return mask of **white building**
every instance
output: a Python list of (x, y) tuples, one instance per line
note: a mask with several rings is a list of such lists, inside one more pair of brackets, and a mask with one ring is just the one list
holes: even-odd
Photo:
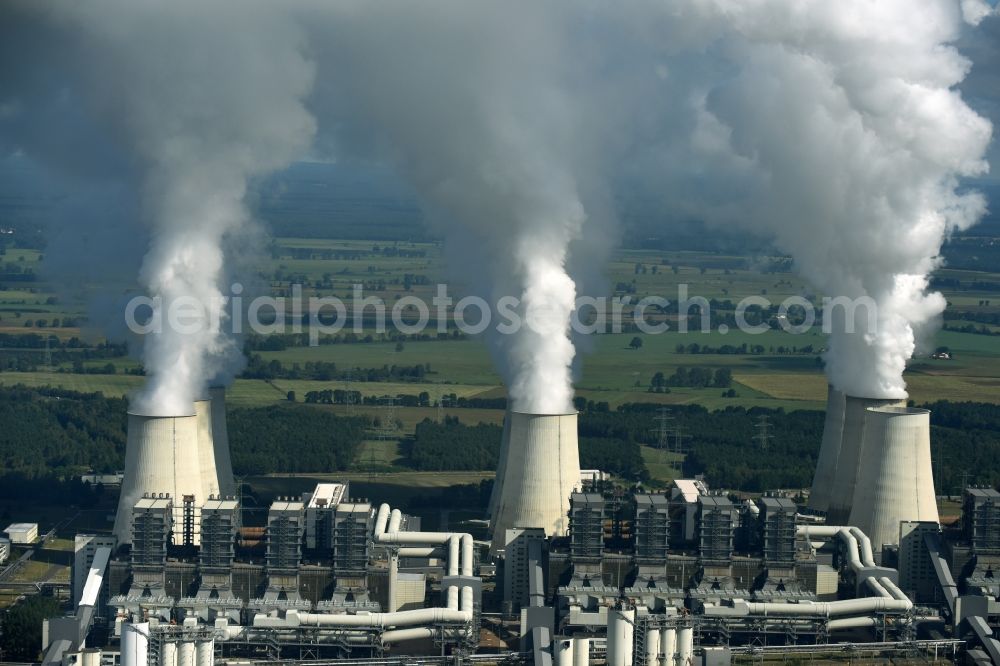
[(18, 544), (30, 544), (35, 542), (38, 537), (38, 523), (13, 523), (6, 528), (5, 532), (11, 543)]

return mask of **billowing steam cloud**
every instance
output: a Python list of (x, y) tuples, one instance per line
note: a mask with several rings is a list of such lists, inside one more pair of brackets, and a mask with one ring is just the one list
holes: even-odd
[(48, 5), (49, 20), (66, 28), (76, 41), (71, 48), (79, 94), (130, 156), (141, 177), (143, 219), (151, 228), (152, 243), (141, 269), (140, 282), (156, 302), (142, 356), (149, 378), (133, 407), (150, 414), (186, 413), (205, 388), (205, 383), (240, 355), (221, 328), (227, 316), (220, 281), (224, 276), (223, 240), (241, 230), (250, 218), (244, 202), (249, 180), (284, 166), (304, 152), (312, 140), (315, 124), (300, 102), (310, 89), (314, 70), (301, 54), (302, 36), (290, 22), (266, 2), (211, 2), (138, 3), (125, 0), (99, 0), (92, 2)]
[[(955, 91), (971, 67), (953, 46), (965, 22), (992, 21), (982, 0), (880, 0), (687, 0), (614, 6), (585, 2), (319, 2), (140, 2), (95, 0), (85, 3), (14, 3), (21, 11), (66, 28), (56, 65), (73, 71), (77, 92), (141, 173), (144, 216), (154, 238), (140, 276), (151, 295), (161, 297), (160, 313), (190, 297), (209, 306), (189, 332), (164, 322), (163, 334), (147, 336), (143, 359), (151, 377), (139, 407), (156, 413), (184, 410), (235, 349), (220, 327), (225, 318), (223, 243), (247, 225), (247, 183), (303, 155), (313, 140), (315, 113), (323, 126), (316, 153), (390, 161), (413, 183), (448, 240), (449, 261), (469, 294), (520, 299), (516, 312), (530, 323), (514, 334), (490, 337), (516, 410), (559, 413), (571, 408), (574, 349), (568, 328), (575, 295), (586, 290), (608, 247), (609, 172), (631, 172), (656, 181), (670, 216), (742, 228), (772, 238), (821, 293), (830, 296), (872, 300), (875, 310), (858, 309), (853, 334), (835, 320), (827, 360), (829, 378), (841, 391), (871, 397), (904, 397), (903, 371), (921, 333), (945, 307), (942, 297), (926, 290), (947, 234), (972, 225), (986, 209), (983, 197), (960, 188), (960, 179), (983, 174), (991, 128)], [(0, 126), (20, 109), (0, 98)]]
[(353, 142), (369, 136), (369, 144), (344, 147), (397, 163), (432, 209), (447, 239), (453, 272), (471, 293), (481, 295), (492, 304), (505, 295), (519, 299), (521, 305), (512, 308), (527, 324), (511, 334), (490, 337), (516, 410), (560, 414), (572, 409), (571, 366), (575, 355), (569, 328), (577, 288), (567, 269), (575, 243), (582, 242), (588, 218), (579, 185), (593, 159), (594, 133), (583, 132), (583, 106), (569, 89), (571, 77), (562, 27), (537, 3), (434, 2), (340, 3), (333, 8), (326, 6), (312, 25), (321, 26), (316, 40), (321, 75), (317, 81), (319, 117), (345, 119)]
[[(870, 298), (878, 308), (873, 312), (859, 308), (854, 332), (845, 332), (842, 308), (837, 310), (826, 361), (832, 385), (852, 395), (905, 398), (904, 367), (916, 347), (916, 335), (942, 312), (946, 303), (940, 294), (927, 292), (929, 273), (938, 265), (940, 248), (950, 232), (970, 227), (986, 210), (983, 197), (959, 189), (959, 178), (983, 173), (988, 169), (983, 157), (991, 132), (990, 123), (973, 112), (954, 89), (971, 65), (950, 45), (960, 34), (963, 19), (958, 4), (947, 0), (922, 3), (918, 12), (908, 1), (783, 2), (775, 0), (698, 2), (676, 10), (675, 20), (690, 27), (679, 46), (669, 44), (664, 86), (671, 92), (670, 121), (684, 128), (685, 134), (665, 137), (658, 160), (670, 188), (690, 181), (692, 171), (714, 181), (715, 187), (671, 192), (684, 209), (721, 225), (738, 225), (773, 237), (775, 244), (792, 255), (798, 271), (829, 297)], [(684, 63), (695, 51), (702, 62), (694, 71), (670, 65)]]

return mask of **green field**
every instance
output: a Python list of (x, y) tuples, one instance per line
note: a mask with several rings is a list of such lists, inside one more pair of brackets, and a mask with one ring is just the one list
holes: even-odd
[[(635, 333), (591, 335), (580, 342), (574, 371), (577, 396), (615, 406), (630, 402), (651, 402), (666, 405), (698, 403), (714, 410), (730, 406), (823, 409), (827, 384), (817, 359), (826, 339), (818, 329), (802, 335), (770, 330), (760, 335), (739, 332), (670, 332), (658, 335), (638, 334), (643, 344), (637, 351), (629, 345)], [(397, 342), (375, 336), (376, 342), (330, 344), (257, 352), (265, 362), (278, 361), (287, 369), (316, 362), (335, 363), (339, 372), (352, 368), (353, 382), (298, 379), (238, 379), (229, 390), (229, 404), (236, 408), (286, 403), (290, 391), (300, 403), (310, 391), (351, 388), (370, 398), (427, 392), (433, 406), (444, 396), (502, 398), (506, 392), (485, 342), (479, 338)], [(259, 271), (270, 280), (273, 295), (285, 295), (292, 283), (303, 283), (303, 297), (336, 295), (349, 301), (354, 284), (365, 284), (365, 296), (379, 296), (391, 304), (406, 294), (431, 300), (438, 282), (449, 279), (439, 243), (276, 238)], [(792, 295), (819, 298), (793, 272), (761, 272), (773, 259), (713, 253), (624, 249), (616, 251), (605, 271), (610, 294), (628, 293), (633, 303), (644, 296), (656, 295), (677, 301), (679, 285), (687, 285), (691, 296), (737, 301), (746, 296), (765, 295), (774, 303)], [(925, 347), (948, 346), (953, 360), (931, 360), (925, 356), (913, 361), (906, 376), (912, 399), (921, 402), (943, 399), (1000, 402), (1000, 337), (940, 330)], [(74, 327), (38, 329), (36, 320), (83, 316), (88, 304), (60, 292), (44, 281), (44, 271), (39, 282), (7, 284), (0, 292), (0, 333), (44, 332), (65, 340), (76, 335), (95, 342), (93, 331)], [(68, 363), (62, 363), (62, 372), (0, 372), (1, 385), (53, 386), (120, 397), (140, 388), (143, 378), (123, 371), (136, 367), (134, 359), (114, 358), (115, 375), (72, 374)], [(382, 405), (314, 406), (318, 409), (396, 419), (401, 425), (397, 436), (406, 436), (424, 418), (438, 419), (443, 413), (469, 423), (502, 421), (501, 410), (399, 407), (391, 410)], [(672, 375), (679, 367), (726, 368), (732, 371), (734, 397), (717, 388), (671, 388), (669, 392), (649, 392), (650, 380), (657, 372)], [(365, 443), (355, 465), (364, 476), (398, 470), (399, 440), (371, 441)], [(1000, 312), (1000, 292), (943, 290), (951, 310), (972, 315)], [(395, 366), (430, 366), (420, 382), (362, 382), (364, 370)], [(708, 347), (762, 345), (765, 352), (757, 355), (678, 353), (677, 346), (695, 344)], [(985, 285), (1000, 283), (1000, 274), (942, 269), (938, 277)], [(39, 271), (43, 265), (36, 251), (10, 249), (0, 260)], [(643, 451), (654, 479), (668, 480), (671, 469), (659, 452)], [(461, 284), (449, 282), (451, 295), (461, 294)], [(86, 360), (85, 366), (103, 366), (108, 360)], [(454, 481), (449, 477), (431, 475), (431, 480)], [(811, 353), (792, 352), (810, 346)]]

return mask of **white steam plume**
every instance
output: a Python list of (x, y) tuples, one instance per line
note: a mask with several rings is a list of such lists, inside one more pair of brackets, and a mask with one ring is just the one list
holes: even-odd
[[(687, 27), (679, 44), (669, 43), (664, 88), (670, 91), (669, 124), (684, 128), (684, 135), (664, 132), (659, 163), (669, 183), (690, 183), (691, 173), (703, 173), (719, 186), (671, 194), (685, 212), (696, 212), (717, 225), (740, 225), (768, 236), (793, 256), (797, 270), (826, 295), (875, 300), (877, 332), (869, 334), (863, 320), (852, 334), (835, 325), (826, 359), (828, 376), (835, 387), (855, 396), (905, 398), (904, 370), (921, 330), (934, 322), (946, 304), (940, 294), (927, 292), (929, 273), (938, 265), (941, 246), (950, 233), (974, 225), (986, 208), (982, 196), (959, 189), (959, 178), (985, 173), (991, 125), (968, 107), (955, 89), (971, 66), (951, 45), (963, 28), (959, 5), (949, 0), (927, 1), (916, 11), (912, 2), (862, 0), (785, 2), (778, 0), (696, 2), (675, 8), (674, 20)], [(702, 64), (693, 71), (682, 66), (694, 53)]]
[[(312, 86), (313, 68), (301, 53), (302, 39), (298, 29), (269, 2), (194, 2), (148, 3), (123, 0), (101, 0), (52, 5), (52, 16), (77, 31), (80, 75), (90, 104), (131, 153), (142, 174), (144, 217), (152, 229), (152, 244), (141, 269), (140, 280), (150, 296), (162, 299), (156, 313), (162, 324), (160, 332), (146, 335), (142, 357), (149, 379), (133, 405), (150, 414), (184, 414), (224, 363), (234, 359), (232, 338), (221, 329), (227, 317), (220, 281), (223, 277), (223, 243), (227, 236), (239, 232), (251, 217), (244, 203), (248, 180), (285, 166), (309, 147), (315, 124), (301, 102)], [(190, 302), (178, 326), (171, 325), (166, 314), (170, 306)]]
[(501, 296), (514, 296), (522, 301), (516, 312), (531, 323), (508, 335), (493, 335), (489, 338), (516, 411), (562, 413), (572, 409), (572, 365), (575, 353), (569, 330), (577, 286), (567, 267), (589, 221), (580, 183), (588, 179), (596, 133), (583, 131), (585, 107), (569, 88), (573, 73), (566, 60), (563, 27), (538, 2), (472, 3), (435, 0), (431, 2), (340, 3), (321, 7), (314, 25), (320, 66), (316, 103), (321, 121), (341, 120), (354, 144), (340, 147), (396, 163), (433, 210), (446, 236), (453, 273), (474, 293), (495, 304)]

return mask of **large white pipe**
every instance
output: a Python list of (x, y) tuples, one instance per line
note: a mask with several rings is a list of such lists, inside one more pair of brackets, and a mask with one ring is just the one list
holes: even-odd
[(178, 648), (178, 666), (195, 666), (195, 645), (193, 641), (184, 641), (179, 643)]
[[(429, 627), (418, 627), (414, 628), (392, 630), (384, 632), (381, 637), (383, 644), (392, 644), (415, 640), (423, 640), (433, 638), (439, 635), (439, 628)], [(442, 628), (445, 638), (461, 638), (463, 635), (463, 630), (454, 628)]]
[(473, 557), (474, 541), (471, 534), (454, 532), (420, 532), (398, 531), (401, 521), (401, 513), (398, 509), (394, 510), (384, 502), (379, 508), (373, 535), (375, 542), (385, 544), (415, 546), (439, 546), (448, 545), (449, 553), (447, 568), (449, 575), (457, 575), (460, 571), (463, 576), (473, 576)]
[[(292, 628), (298, 626), (316, 626), (321, 627), (332, 626), (384, 628), (443, 623), (470, 623), (473, 617), (472, 606), (473, 594), (471, 588), (465, 587), (461, 592), (462, 608), (431, 608), (383, 613), (329, 614), (304, 613), (293, 610), (286, 611), (284, 619), (258, 613), (253, 619), (253, 627)], [(453, 587), (449, 591), (449, 599), (454, 591), (457, 601), (458, 589)]]
[(160, 662), (159, 666), (177, 666), (178, 659), (176, 642), (163, 642), (160, 655)]
[(658, 662), (660, 655), (660, 630), (656, 628), (647, 630), (645, 641), (645, 666), (659, 666)]
[(210, 640), (205, 640), (197, 642), (196, 646), (196, 660), (197, 666), (213, 666), (214, 662), (214, 641)]
[(590, 661), (589, 657), (590, 651), (590, 638), (573, 638), (573, 666), (590, 666)]
[(147, 666), (148, 656), (149, 623), (127, 623), (122, 626), (122, 631), (120, 647), (120, 658), (121, 666)]
[(665, 628), (661, 630), (660, 648), (661, 658), (661, 666), (674, 666), (677, 648), (677, 642), (676, 629), (672, 628)]
[(692, 663), (693, 653), (693, 627), (682, 627), (678, 633), (677, 662), (679, 666), (688, 666)]
[(399, 557), (426, 558), (443, 558), (447, 556), (447, 552), (443, 549), (438, 547), (402, 547), (397, 550)]
[(608, 612), (607, 637), (607, 666), (633, 666), (633, 624), (636, 612), (632, 609), (611, 609)]
[(388, 532), (398, 532), (402, 522), (402, 512), (398, 509), (393, 509), (390, 516), (388, 527)]
[(553, 643), (554, 662), (556, 666), (573, 666), (574, 661), (573, 640), (568, 637), (558, 637)]
[(461, 575), (470, 577), (473, 575), (474, 553), (474, 543), (471, 534), (461, 534)]
[(458, 575), (459, 567), (459, 559), (460, 537), (457, 535), (452, 535), (448, 542), (448, 550), (449, 554), (448, 558), (447, 573), (450, 576)]
[(874, 626), (875, 622), (875, 618), (868, 616), (858, 616), (854, 617), (842, 618), (831, 620), (827, 623), (827, 629), (831, 631)]
[(388, 504), (384, 503), (378, 509), (374, 531), (374, 535), (377, 539), (381, 534), (385, 532), (391, 510)]

